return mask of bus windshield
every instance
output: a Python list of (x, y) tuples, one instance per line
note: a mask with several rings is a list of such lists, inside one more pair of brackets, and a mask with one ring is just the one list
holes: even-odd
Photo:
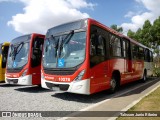
[(44, 68), (70, 68), (75, 67), (82, 63), (84, 61), (85, 57), (86, 38), (86, 31), (82, 31), (76, 32), (72, 31), (67, 34), (63, 34), (56, 36), (51, 35), (50, 37), (46, 38), (45, 42), (44, 43), (43, 61), (43, 64)]
[(29, 38), (28, 40), (24, 40), (24, 42), (14, 43), (11, 44), (9, 49), (8, 56), (7, 68), (13, 68), (13, 69), (17, 68), (21, 68), (25, 65), (26, 65), (28, 61), (29, 49), (30, 43)]

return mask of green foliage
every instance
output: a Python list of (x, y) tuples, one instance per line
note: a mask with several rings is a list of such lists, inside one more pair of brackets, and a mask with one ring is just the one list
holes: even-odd
[(153, 72), (156, 77), (160, 77), (160, 68), (154, 68)]
[(136, 40), (141, 43), (148, 47), (153, 49), (155, 54), (156, 52), (159, 56), (160, 52), (159, 53), (160, 49), (159, 51), (160, 41), (160, 15), (159, 18), (154, 21), (153, 25), (151, 24), (149, 20), (146, 20), (142, 28), (140, 28), (135, 32), (134, 32), (130, 30), (128, 31), (127, 36), (128, 36), (133, 39)]
[(123, 32), (123, 28), (122, 27), (118, 27), (118, 26), (114, 24), (110, 26), (112, 27), (111, 28), (117, 31), (118, 32), (122, 33)]
[(129, 30), (127, 34), (128, 37), (129, 35), (129, 37), (134, 39), (135, 35), (135, 32), (134, 32), (130, 30)]

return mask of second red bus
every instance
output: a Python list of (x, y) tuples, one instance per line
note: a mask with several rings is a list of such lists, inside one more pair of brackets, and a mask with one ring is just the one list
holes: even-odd
[(5, 82), (9, 84), (13, 84), (28, 85), (40, 85), (41, 83), (41, 63), (42, 51), (44, 40), (44, 35), (34, 33), (32, 34), (26, 35), (18, 37), (12, 40), (10, 44), (8, 56), (6, 73)]

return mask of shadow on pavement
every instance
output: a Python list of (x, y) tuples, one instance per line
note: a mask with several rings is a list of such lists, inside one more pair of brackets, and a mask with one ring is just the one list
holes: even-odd
[(19, 86), (19, 87), (23, 85), (10, 84), (4, 83), (2, 84), (0, 84), (0, 87), (15, 87)]
[(5, 83), (5, 81), (0, 81), (0, 85), (2, 83)]
[(53, 92), (53, 91), (46, 89), (43, 88), (39, 86), (31, 86), (29, 87), (20, 88), (14, 89), (14, 90), (22, 92), (34, 93), (38, 93), (49, 92)]
[[(135, 94), (138, 94), (142, 92), (159, 81), (159, 79), (157, 78), (151, 78), (148, 80), (144, 83), (143, 83), (139, 81), (132, 82), (121, 86), (119, 90), (115, 93), (114, 94), (110, 94), (108, 90), (107, 90), (100, 92), (90, 95), (83, 95), (71, 93), (64, 92), (60, 93), (56, 93), (50, 96), (65, 100), (78, 102), (87, 103), (95, 103), (100, 102), (104, 100), (113, 98), (127, 96)], [(139, 88), (136, 88), (137, 87)], [(132, 90), (133, 89), (135, 90)], [(120, 95), (121, 94), (123, 95)]]

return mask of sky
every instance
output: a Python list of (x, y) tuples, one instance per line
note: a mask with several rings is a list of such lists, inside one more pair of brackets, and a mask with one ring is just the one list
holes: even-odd
[(125, 35), (129, 29), (136, 31), (137, 29), (142, 27), (145, 20), (149, 20), (152, 22), (160, 16), (160, 0), (0, 0), (0, 43), (7, 41), (9, 42), (16, 37), (21, 36), (25, 34), (36, 33), (46, 34), (47, 30), (48, 29), (66, 22), (73, 21), (78, 19), (87, 18), (92, 18), (100, 22), (105, 25), (110, 27), (111, 25), (115, 24), (123, 28)]

